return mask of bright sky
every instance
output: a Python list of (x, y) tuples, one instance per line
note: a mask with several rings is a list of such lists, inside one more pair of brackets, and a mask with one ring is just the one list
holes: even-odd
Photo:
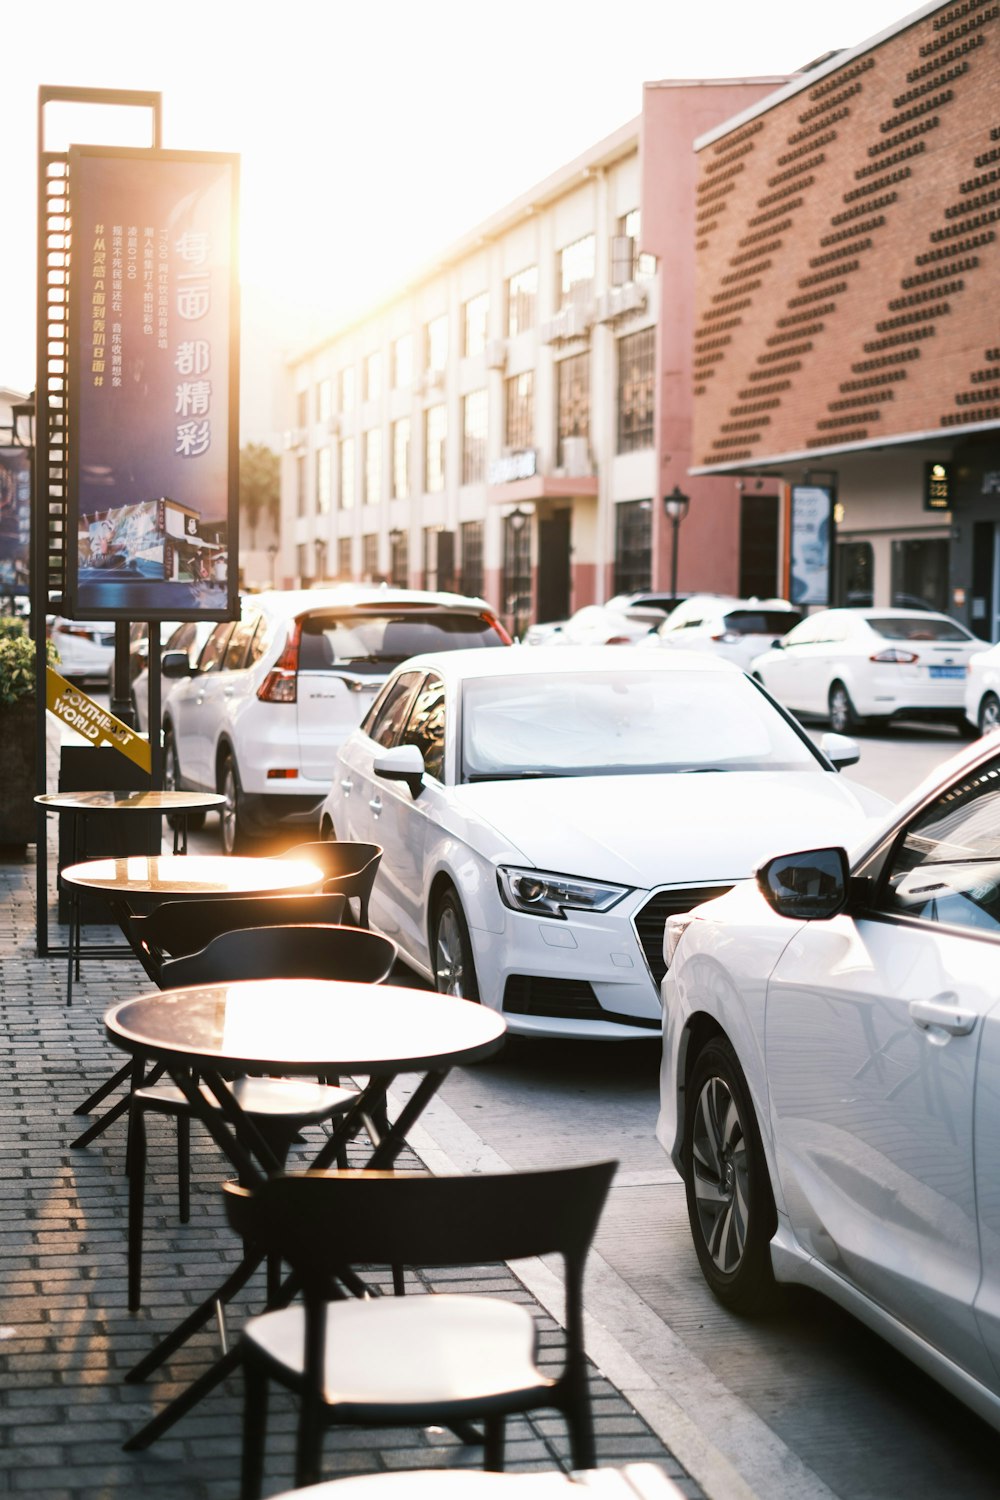
[[(795, 0), (630, 1), (625, 6), (586, 0), (201, 0), (193, 6), (136, 7), (135, 1), (48, 0), (20, 8), (6, 31), (0, 129), (4, 150), (4, 228), (0, 243), (0, 383), (28, 393), (34, 386), (35, 200), (38, 86), (159, 90), (163, 98), (163, 145), (168, 148), (241, 153), (241, 278), (246, 288), (262, 288), (285, 313), (289, 347), (393, 292), (444, 247), (640, 112), (644, 80), (786, 74), (833, 48), (855, 46), (917, 9), (903, 0), (840, 0), (828, 8)], [(146, 145), (149, 137), (123, 137), (89, 111), (87, 133), (75, 127), (71, 139)], [(53, 114), (46, 140), (52, 150), (68, 145)]]

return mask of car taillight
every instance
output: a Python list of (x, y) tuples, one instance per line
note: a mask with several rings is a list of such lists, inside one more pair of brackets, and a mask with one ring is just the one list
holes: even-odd
[(297, 679), (301, 630), (301, 620), (294, 620), (291, 625), (286, 643), (279, 657), (267, 674), (255, 694), (260, 701), (276, 703), (295, 703), (297, 699)]
[(738, 642), (741, 638), (738, 633), (729, 631), (722, 631), (717, 633), (712, 634), (710, 638), (714, 642), (731, 644)]
[(605, 643), (607, 645), (627, 645), (632, 644), (631, 638), (627, 636), (610, 636)]
[(889, 648), (878, 653), (871, 655), (869, 659), (873, 662), (903, 664), (911, 664), (920, 660), (917, 654), (903, 651), (897, 648)]

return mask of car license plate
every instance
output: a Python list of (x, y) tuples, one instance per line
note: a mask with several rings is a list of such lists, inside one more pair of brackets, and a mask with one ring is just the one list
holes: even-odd
[(930, 677), (934, 679), (963, 679), (966, 675), (966, 668), (962, 665), (955, 666), (947, 665), (931, 665), (929, 669)]

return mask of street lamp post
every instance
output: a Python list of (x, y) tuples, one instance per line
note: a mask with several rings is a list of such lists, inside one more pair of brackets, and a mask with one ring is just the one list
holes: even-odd
[(663, 498), (664, 511), (672, 526), (671, 573), (671, 596), (677, 598), (677, 577), (679, 530), (681, 524), (688, 512), (690, 504), (690, 498), (682, 492), (676, 483), (673, 491)]

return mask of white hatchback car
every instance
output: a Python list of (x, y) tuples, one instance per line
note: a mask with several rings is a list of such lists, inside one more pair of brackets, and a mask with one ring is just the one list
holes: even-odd
[(658, 1137), (685, 1180), (691, 1232), (705, 1279), (721, 1301), (746, 1313), (769, 1303), (774, 1281), (803, 1283), (832, 1298), (912, 1358), (994, 1426), (1000, 1428), (1000, 1038), (1000, 753), (993, 736), (965, 748), (927, 779), (848, 855), (843, 847), (811, 848), (767, 860), (753, 881), (668, 923), (665, 946), (671, 964), (663, 986), (663, 1054)]
[(686, 601), (671, 613), (657, 631), (658, 643), (663, 646), (709, 651), (747, 670), (753, 660), (802, 621), (804, 611), (781, 599), (762, 600), (697, 596)]
[(809, 615), (776, 646), (753, 660), (750, 671), (787, 707), (797, 714), (825, 717), (836, 732), (850, 732), (867, 722), (871, 728), (902, 716), (955, 724), (963, 734), (969, 728), (965, 713), (965, 684), (969, 658), (984, 646), (963, 625), (945, 615), (923, 610), (887, 608), (834, 608)]
[(1000, 728), (1000, 644), (978, 651), (969, 658), (966, 684), (964, 709), (967, 720), (984, 734)]
[(749, 678), (727, 663), (694, 653), (521, 646), (504, 652), (467, 651), (416, 658), (394, 673), (364, 720), (337, 751), (333, 785), (321, 812), (320, 835), (379, 843), (384, 849), (370, 904), (371, 924), (396, 941), (403, 959), (443, 991), (475, 998), (504, 1013), (511, 1031), (534, 1035), (605, 1039), (647, 1037), (659, 1028), (664, 920), (747, 877), (760, 856), (806, 829), (852, 839), (887, 801), (837, 775), (833, 762), (852, 765), (859, 755), (855, 742), (826, 735), (824, 752)]
[(107, 686), (110, 681), (115, 649), (115, 624), (110, 622), (79, 622), (56, 615), (47, 626), (47, 635), (59, 654), (58, 671), (66, 678), (82, 684), (88, 681)]
[(240, 621), (217, 624), (193, 666), (185, 650), (163, 653), (162, 676), (174, 680), (162, 709), (165, 787), (221, 791), (227, 800), (220, 816), (224, 852), (233, 853), (281, 823), (315, 825), (319, 807), (330, 786), (336, 747), (364, 716), (394, 666), (420, 651), (510, 645), (510, 637), (484, 600), (444, 593), (347, 584), (319, 590), (265, 593), (244, 597)]

